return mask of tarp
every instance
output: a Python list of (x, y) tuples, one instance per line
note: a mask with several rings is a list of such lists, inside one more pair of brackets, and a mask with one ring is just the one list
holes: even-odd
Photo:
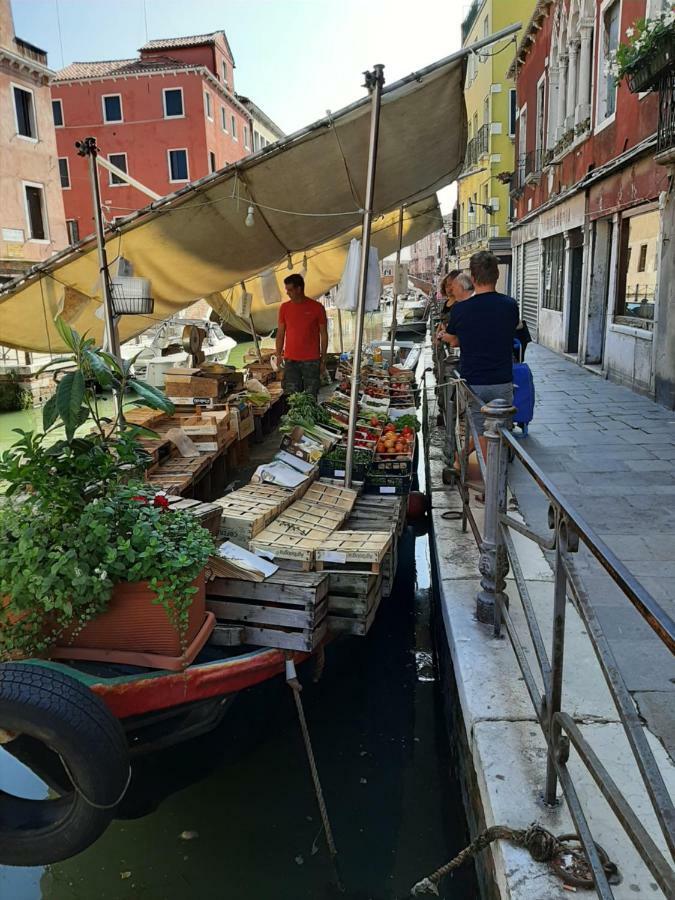
[[(303, 253), (344, 235), (343, 241), (359, 236), (367, 166), (371, 101), (368, 97), (225, 169), (204, 178), (126, 218), (106, 237), (110, 261), (121, 255), (132, 263), (134, 275), (150, 279), (155, 303), (154, 317), (122, 317), (119, 334), (123, 341), (203, 297), (226, 291), (254, 277), (270, 267), (283, 266), (290, 253), (294, 272), (301, 270)], [(455, 57), (385, 88), (382, 101), (374, 212), (378, 216), (431, 196), (436, 190), (452, 182), (462, 167), (466, 145), (466, 117), (463, 93), (463, 60)], [(30, 271), (19, 283), (12, 283), (0, 292), (0, 344), (43, 352), (63, 349), (53, 320), (59, 313), (75, 328), (102, 339), (101, 294), (95, 243), (90, 237)], [(327, 250), (324, 257), (333, 259), (329, 273), (320, 274), (318, 258), (316, 287), (309, 281), (308, 292), (319, 293), (339, 278), (340, 261)], [(437, 215), (418, 217), (406, 236), (407, 243), (441, 226)], [(254, 319), (263, 331), (273, 309), (254, 304)], [(255, 204), (254, 227), (244, 225), (250, 203)], [(389, 242), (379, 250), (387, 253), (396, 246)]]

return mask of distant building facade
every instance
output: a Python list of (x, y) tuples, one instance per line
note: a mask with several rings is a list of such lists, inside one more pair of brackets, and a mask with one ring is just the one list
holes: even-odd
[[(470, 256), (480, 250), (492, 250), (500, 260), (500, 287), (506, 291), (510, 289), (511, 243), (507, 225), (511, 214), (508, 183), (498, 177), (503, 171), (510, 172), (513, 167), (515, 123), (515, 84), (506, 74), (513, 56), (512, 44), (501, 43), (468, 56), (465, 89), (468, 129), (468, 141), (464, 167), (458, 179), (456, 262), (458, 268), (467, 269)], [(527, 22), (532, 12), (532, 0), (474, 0), (462, 24), (462, 46), (468, 46), (518, 21)]]
[(269, 145), (284, 137), (285, 133), (249, 98), (241, 95), (237, 95), (238, 99), (248, 111), (251, 117), (253, 133), (253, 152), (257, 152)]
[(664, 80), (662, 91), (631, 93), (624, 80), (617, 86), (608, 66), (614, 53), (637, 17), (659, 15), (669, 4), (655, 0), (538, 0), (522, 39), (511, 72), (517, 79), (517, 157), (510, 190), (518, 212), (511, 233), (515, 266), (514, 289), (531, 332), (542, 344), (670, 406), (675, 406), (675, 309), (673, 298), (674, 199), (664, 186), (668, 181), (668, 143), (672, 162), (675, 129), (661, 142), (665, 152), (656, 159), (660, 102), (673, 116), (675, 75)]
[(56, 139), (51, 110), (50, 82), (54, 73), (47, 67), (47, 53), (26, 41), (16, 37), (9, 0), (0, 0), (0, 281), (10, 280), (67, 245), (65, 218), (58, 172)]
[[(94, 231), (86, 161), (77, 155), (75, 141), (93, 134), (104, 157), (159, 195), (166, 195), (253, 152), (254, 118), (234, 90), (234, 59), (224, 31), (210, 34), (150, 41), (139, 50), (139, 58), (98, 62), (75, 62), (59, 72), (52, 86), (52, 104), (57, 136), (60, 173), (70, 241), (74, 242)], [(100, 177), (102, 202), (109, 222), (150, 203), (148, 197), (110, 172)]]

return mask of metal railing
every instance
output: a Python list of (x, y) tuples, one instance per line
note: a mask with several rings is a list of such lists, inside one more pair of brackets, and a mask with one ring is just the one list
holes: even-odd
[[(462, 500), (462, 530), (470, 526), (480, 550), (480, 590), (477, 596), (477, 619), (491, 625), (495, 636), (506, 630), (548, 748), (543, 800), (553, 806), (559, 782), (595, 880), (595, 889), (600, 900), (610, 900), (614, 897), (568, 764), (571, 746), (599, 789), (629, 839), (666, 897), (675, 896), (675, 870), (646, 830), (627, 799), (563, 705), (563, 674), (565, 663), (565, 621), (568, 591), (584, 624), (619, 717), (659, 825), (671, 854), (675, 851), (675, 809), (629, 693), (587, 591), (575, 567), (574, 556), (582, 542), (667, 649), (675, 652), (675, 623), (582, 518), (510, 432), (511, 418), (515, 410), (507, 401), (495, 400), (485, 405), (457, 375), (453, 356), (436, 359), (446, 424), (446, 456), (456, 469), (455, 485)], [(552, 637), (549, 654), (514, 544), (513, 531), (554, 554)], [(506, 511), (511, 457), (517, 459), (548, 500), (550, 535), (539, 534)], [(534, 653), (543, 693), (539, 686), (504, 593), (509, 567), (513, 574)], [(482, 535), (469, 503), (470, 478), (469, 455), (475, 446), (486, 500)], [(471, 408), (472, 402), (485, 417), (484, 443), (487, 447), (484, 459)]]
[(657, 153), (675, 149), (675, 70), (662, 75), (659, 87), (659, 118), (657, 134)]

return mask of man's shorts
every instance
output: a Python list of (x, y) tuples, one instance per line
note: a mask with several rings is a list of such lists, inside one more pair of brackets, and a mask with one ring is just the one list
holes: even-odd
[(299, 392), (304, 391), (317, 398), (320, 385), (320, 360), (303, 361), (285, 360), (283, 374), (284, 393), (288, 395)]
[(485, 405), (495, 399), (504, 399), (511, 405), (513, 401), (513, 382), (495, 384), (469, 385), (471, 391), (479, 397), (482, 402), (478, 402), (472, 397), (470, 405), (472, 417), (476, 427), (478, 435), (482, 436), (484, 432), (485, 417), (480, 412), (481, 406)]

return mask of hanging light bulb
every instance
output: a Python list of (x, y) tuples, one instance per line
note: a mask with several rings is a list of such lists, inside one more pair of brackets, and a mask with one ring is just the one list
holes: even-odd
[(308, 264), (307, 255), (306, 252), (303, 256), (302, 266), (303, 270), (307, 271)]
[(290, 252), (288, 253), (287, 262), (287, 266), (288, 270), (292, 270), (293, 269), (293, 265), (292, 256)]
[(254, 211), (255, 213), (254, 207), (249, 204), (247, 214), (245, 220), (245, 226), (251, 228), (255, 226)]

